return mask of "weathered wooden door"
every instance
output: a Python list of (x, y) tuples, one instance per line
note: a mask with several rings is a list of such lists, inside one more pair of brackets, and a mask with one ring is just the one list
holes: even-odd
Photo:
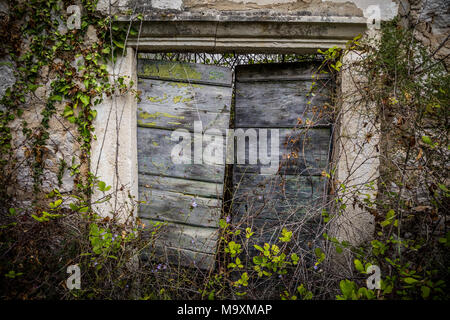
[[(195, 64), (146, 60), (140, 59), (138, 63), (138, 89), (142, 92), (137, 114), (138, 128), (138, 160), (140, 200), (145, 201), (140, 207), (139, 215), (144, 222), (157, 221), (168, 222), (160, 233), (161, 237), (157, 240), (158, 253), (168, 257), (169, 261), (183, 265), (194, 265), (205, 269), (213, 266), (218, 236), (218, 227), (221, 211), (225, 166), (223, 161), (207, 162), (202, 158), (204, 145), (220, 136), (229, 126), (232, 91), (232, 73), (228, 68)], [(217, 133), (202, 137), (201, 132), (194, 133), (194, 123), (201, 124), (201, 131), (216, 129)], [(180, 143), (187, 143), (189, 152), (179, 150)]]
[[(221, 213), (225, 163), (212, 163), (196, 162), (194, 158), (199, 156), (195, 146), (198, 139), (202, 139), (201, 146), (205, 147), (205, 141), (211, 140), (194, 134), (194, 122), (199, 121), (203, 130), (216, 129), (224, 135), (229, 124), (232, 89), (232, 75), (230, 69), (213, 66), (145, 60), (139, 60), (138, 66), (139, 88), (142, 100), (138, 106), (138, 155), (140, 199), (147, 202), (140, 207), (140, 216), (145, 221), (164, 221), (168, 223), (158, 243), (160, 253), (168, 256), (170, 261), (184, 265), (194, 263), (201, 268), (209, 268), (213, 266), (218, 237), (218, 224)], [(237, 140), (235, 156), (243, 141), (246, 162), (242, 163), (236, 158), (233, 167), (233, 221), (242, 226), (250, 226), (255, 234), (251, 241), (260, 243), (276, 241), (282, 227), (299, 226), (298, 222), (317, 206), (325, 194), (325, 183), (321, 173), (327, 170), (331, 141), (331, 129), (328, 115), (330, 102), (329, 86), (322, 84), (331, 80), (323, 75), (312, 77), (315, 64), (289, 64), (239, 65), (236, 69), (236, 87), (234, 125), (235, 133), (240, 129), (242, 134)], [(180, 142), (171, 136), (178, 129), (183, 129), (192, 136), (189, 147), (190, 152), (181, 158), (190, 158), (193, 163), (174, 163), (172, 157), (174, 148)], [(261, 147), (266, 147), (266, 158), (273, 160), (272, 138), (278, 139), (278, 151), (275, 171), (268, 175), (266, 169), (275, 164), (262, 161)], [(248, 163), (250, 148), (257, 151), (257, 163)], [(314, 81), (320, 87), (311, 99), (307, 96)], [(246, 142), (246, 136), (251, 137), (254, 132), (256, 139)], [(301, 226), (306, 229), (311, 219)], [(304, 235), (309, 230), (300, 230)]]
[[(321, 175), (328, 165), (330, 146), (331, 132), (328, 114), (330, 103), (329, 77), (325, 75), (312, 75), (317, 65), (309, 63), (289, 63), (285, 64), (266, 64), (237, 66), (236, 74), (235, 130), (256, 130), (258, 143), (258, 152), (262, 146), (267, 145), (268, 153), (273, 153), (271, 136), (279, 134), (279, 165), (274, 174), (268, 175), (260, 169), (269, 167), (261, 163), (261, 156), (255, 164), (246, 163), (234, 165), (233, 175), (234, 193), (233, 203), (234, 211), (233, 221), (245, 227), (251, 227), (255, 235), (251, 238), (255, 243), (276, 242), (283, 227), (298, 233), (306, 234), (308, 222), (313, 223), (306, 213), (316, 209), (325, 194), (325, 182)], [(312, 85), (318, 86), (314, 96), (307, 97)], [(263, 134), (261, 129), (267, 129), (267, 138)]]

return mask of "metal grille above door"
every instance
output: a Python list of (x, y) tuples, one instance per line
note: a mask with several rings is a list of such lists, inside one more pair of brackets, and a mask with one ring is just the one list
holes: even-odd
[[(146, 60), (140, 59), (138, 63), (138, 90), (142, 91), (137, 113), (138, 129), (138, 144), (139, 188), (140, 200), (146, 202), (140, 205), (139, 215), (144, 222), (155, 221), (167, 222), (157, 242), (158, 253), (168, 257), (169, 261), (183, 265), (195, 264), (198, 268), (207, 269), (213, 267), (218, 236), (218, 226), (221, 212), (225, 165), (221, 163), (212, 164), (194, 163), (194, 156), (199, 157), (198, 150), (194, 155), (194, 144), (200, 136), (194, 136), (194, 121), (201, 121), (203, 131), (213, 128), (221, 130), (224, 134), (229, 125), (232, 90), (232, 73), (228, 68), (205, 65), (175, 62)], [(172, 133), (177, 129), (184, 129), (192, 139), (189, 144), (190, 154), (179, 155), (184, 159), (191, 157), (192, 164), (174, 163), (172, 156), (175, 146), (180, 145), (179, 138), (171, 139)]]
[[(285, 227), (301, 237), (309, 232), (307, 224), (318, 223), (308, 213), (318, 207), (325, 194), (325, 182), (320, 175), (328, 166), (331, 134), (329, 112), (330, 100), (329, 79), (328, 75), (312, 75), (318, 66), (310, 63), (263, 64), (240, 66), (236, 67), (235, 129), (249, 130), (254, 129), (258, 136), (258, 149), (262, 148), (260, 142), (266, 144), (271, 155), (271, 129), (277, 130), (279, 137), (279, 164), (275, 175), (262, 174), (261, 169), (269, 167), (259, 161), (255, 164), (234, 164), (233, 175), (234, 194), (233, 199), (234, 218), (233, 222), (244, 227), (251, 227), (255, 234), (251, 239), (255, 244), (272, 243), (276, 242), (282, 228)], [(261, 141), (261, 129), (267, 129), (267, 141)], [(312, 85), (318, 85), (315, 95), (308, 97)], [(252, 251), (253, 245), (249, 244), (249, 250)], [(246, 142), (245, 151), (249, 149)]]

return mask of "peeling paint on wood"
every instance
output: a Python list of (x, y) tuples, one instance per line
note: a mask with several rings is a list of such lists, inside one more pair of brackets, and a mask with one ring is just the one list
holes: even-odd
[[(181, 128), (192, 132), (194, 128), (194, 121), (201, 121), (203, 129), (213, 128), (226, 130), (229, 125), (231, 102), (231, 71), (226, 68), (193, 64), (143, 60), (138, 61), (139, 89), (142, 93), (137, 114), (138, 163), (139, 171), (139, 199), (144, 202), (140, 207), (139, 214), (143, 221), (163, 221), (168, 223), (161, 232), (156, 245), (158, 254), (166, 256), (169, 261), (183, 265), (195, 264), (198, 268), (207, 269), (213, 267), (218, 235), (218, 225), (221, 213), (223, 188), (225, 168), (224, 164), (194, 164), (192, 155), (190, 164), (177, 164), (172, 161), (171, 154), (174, 147), (180, 143), (178, 139), (170, 139), (175, 129)], [(195, 144), (197, 138), (191, 137), (191, 155)], [(204, 147), (208, 140), (205, 138)]]
[[(292, 129), (279, 129), (279, 163), (282, 165), (280, 171), (282, 174), (293, 175), (320, 175), (323, 170), (326, 170), (330, 153), (329, 149), (331, 136), (330, 128), (311, 128), (307, 130), (301, 129), (294, 130)], [(259, 161), (255, 164), (236, 164), (233, 169), (236, 172), (259, 173), (263, 167), (268, 167), (268, 165), (262, 165)], [(267, 143), (268, 158), (271, 156), (271, 144)], [(249, 151), (249, 143), (245, 143), (246, 155)], [(270, 131), (268, 131), (267, 139), (269, 142), (271, 138)], [(257, 142), (259, 146), (259, 136)]]
[[(141, 126), (170, 129), (175, 129), (182, 128), (193, 132), (193, 125), (194, 121), (202, 121), (204, 131), (210, 128), (225, 129), (229, 127), (229, 122), (231, 99), (231, 88), (208, 85), (195, 85), (191, 86), (187, 83), (164, 81), (153, 79), (141, 79), (139, 87), (142, 92), (141, 96), (142, 100), (139, 104), (138, 123)], [(147, 121), (152, 124), (146, 125)]]
[[(214, 264), (214, 259), (218, 237), (218, 228), (199, 227), (173, 223), (167, 223), (167, 225), (163, 226), (156, 241), (157, 253), (162, 254), (167, 253), (169, 261), (176, 263), (180, 263), (180, 265), (191, 266), (193, 265), (203, 269), (213, 268)], [(150, 222), (155, 222), (155, 220), (141, 219), (146, 225)], [(182, 257), (186, 254), (189, 259), (185, 260), (178, 260), (177, 257)]]
[[(221, 210), (221, 201), (217, 199), (206, 198), (174, 192), (167, 191), (153, 190), (150, 188), (142, 188), (139, 196), (141, 200), (146, 202), (140, 206), (140, 217), (162, 221), (166, 221), (197, 226), (203, 226), (217, 228)], [(192, 205), (195, 203), (195, 207)]]
[[(225, 166), (224, 165), (204, 164), (194, 164), (192, 155), (192, 164), (175, 164), (171, 158), (171, 150), (180, 142), (171, 140), (171, 135), (174, 131), (159, 129), (151, 129), (138, 127), (137, 137), (138, 153), (138, 159), (139, 173), (160, 176), (164, 176), (194, 180), (219, 183), (223, 183)], [(192, 138), (192, 149), (195, 142)], [(157, 142), (158, 146), (155, 146), (153, 142)]]
[(232, 83), (232, 75), (229, 69), (224, 67), (189, 63), (183, 63), (179, 62), (175, 63), (167, 61), (160, 61), (144, 59), (140, 59), (138, 62), (137, 72), (139, 78), (145, 78), (186, 82), (190, 84), (206, 84), (231, 87)]
[[(327, 169), (330, 152), (331, 137), (330, 120), (324, 105), (330, 105), (329, 90), (324, 88), (309, 105), (307, 95), (313, 81), (330, 81), (328, 77), (312, 78), (315, 64), (273, 64), (238, 66), (236, 70), (236, 105), (235, 128), (268, 128), (279, 129), (280, 169), (277, 175), (260, 175), (262, 164), (239, 164), (234, 166), (233, 179), (234, 192), (233, 199), (233, 218), (236, 223), (241, 223), (241, 228), (250, 227), (255, 234), (251, 239), (252, 244), (262, 245), (266, 242), (276, 242), (282, 228), (300, 221), (305, 223), (305, 231), (299, 230), (299, 237), (307, 237), (306, 227), (307, 223), (313, 223), (307, 214), (323, 202), (326, 192), (326, 182), (321, 176), (321, 172)], [(320, 127), (302, 128), (308, 119), (316, 119)], [(253, 246), (249, 245), (250, 250), (255, 254)], [(267, 149), (270, 156), (270, 142)], [(248, 144), (246, 144), (246, 153), (248, 153)], [(301, 128), (293, 130), (296, 126)]]

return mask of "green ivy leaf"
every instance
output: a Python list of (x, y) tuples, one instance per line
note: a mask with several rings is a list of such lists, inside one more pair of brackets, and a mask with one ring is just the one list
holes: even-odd
[(115, 40), (113, 40), (113, 43), (119, 48), (123, 49), (124, 48), (124, 44)]
[(72, 109), (68, 107), (66, 107), (66, 109), (64, 111), (63, 116), (66, 118), (73, 115), (74, 113)]
[(432, 141), (430, 137), (425, 135), (426, 136), (422, 136), (422, 141), (427, 144), (429, 145), (433, 145)]
[(76, 121), (76, 117), (75, 116), (71, 116), (66, 119), (71, 123), (75, 123)]
[(317, 247), (314, 251), (316, 256), (318, 259), (318, 261), (316, 262), (320, 263), (325, 260), (325, 253), (320, 249), (322, 248)]
[(98, 183), (98, 187), (100, 191), (104, 191), (105, 187), (106, 187), (106, 183), (102, 181), (99, 181)]
[(254, 248), (261, 252), (264, 252), (263, 248), (257, 245), (254, 245)]
[(356, 286), (353, 281), (351, 281), (347, 279), (343, 280), (341, 280), (339, 285), (345, 299), (353, 298), (351, 297), (353, 296)]
[(291, 256), (291, 259), (294, 265), (296, 265), (298, 263), (299, 259), (298, 255), (295, 253), (294, 252)]
[(50, 97), (49, 100), (52, 101), (62, 101), (62, 96), (58, 95), (54, 95)]
[(357, 271), (361, 272), (365, 272), (364, 267), (360, 260), (356, 259), (355, 258), (354, 263), (355, 267)]
[(408, 278), (404, 278), (403, 281), (408, 284), (413, 284), (419, 281), (411, 277), (406, 277)]
[(219, 225), (221, 229), (224, 229), (227, 225), (226, 221), (224, 219), (220, 219), (219, 221)]
[(421, 289), (422, 294), (422, 298), (426, 299), (427, 298), (428, 298), (430, 294), (430, 290), (431, 291), (429, 287), (425, 286), (422, 286)]
[(80, 98), (80, 100), (85, 106), (89, 104), (90, 100), (90, 97), (86, 95), (81, 95)]
[(379, 224), (383, 227), (385, 227), (393, 222), (393, 218), (395, 217), (395, 211), (391, 209), (392, 210), (389, 210), (386, 216), (386, 219)]

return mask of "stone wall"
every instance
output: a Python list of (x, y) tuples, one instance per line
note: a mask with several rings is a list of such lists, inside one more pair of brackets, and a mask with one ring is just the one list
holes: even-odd
[[(56, 112), (49, 120), (47, 131), (49, 135), (45, 146), (36, 147), (33, 141), (40, 135), (44, 109), (51, 91), (51, 82), (56, 79), (56, 69), (62, 68), (65, 62), (61, 59), (56, 59), (51, 63), (40, 67), (38, 72), (35, 90), (25, 96), (23, 102), (14, 107), (21, 110), (21, 115), (12, 109), (14, 119), (8, 123), (12, 139), (10, 154), (5, 156), (7, 163), (2, 172), (2, 181), (6, 182), (6, 189), (10, 201), (9, 205), (25, 209), (30, 209), (32, 203), (39, 205), (41, 200), (48, 202), (43, 195), (57, 188), (63, 194), (71, 194), (75, 189), (76, 177), (68, 168), (72, 166), (79, 166), (77, 170), (83, 174), (87, 173), (89, 165), (81, 160), (80, 142), (76, 140), (79, 136), (76, 125), (70, 123), (62, 116), (65, 106), (65, 101), (55, 103)], [(34, 38), (18, 33), (20, 21), (14, 21), (8, 17), (11, 9), (6, 1), (0, 1), (0, 14), (3, 29), (2, 34), (11, 46), (4, 46), (0, 52), (0, 100), (7, 93), (7, 89), (12, 87), (18, 79), (17, 74), (17, 67), (11, 57), (12, 52), (4, 51), (13, 48), (14, 54), (19, 55), (25, 55), (31, 52), (30, 43)], [(39, 178), (40, 182), (36, 183), (33, 172), (37, 167), (37, 162), (42, 171)], [(65, 23), (58, 18), (61, 26), (57, 29), (63, 34), (68, 32)], [(0, 112), (6, 112), (6, 107), (0, 104)], [(75, 68), (76, 62), (72, 60), (71, 65)], [(68, 16), (66, 12), (62, 12), (62, 16)]]
[[(183, 12), (186, 16), (199, 14), (204, 16), (213, 15), (227, 15), (246, 12), (247, 17), (262, 15), (278, 15), (286, 13), (307, 16), (320, 16), (324, 17), (335, 16), (345, 16), (349, 17), (362, 16), (366, 17), (370, 15), (370, 6), (377, 5), (380, 9), (380, 15), (383, 20), (389, 20), (397, 15), (398, 4), (392, 0), (151, 0), (117, 0), (111, 2), (114, 11), (118, 13), (135, 12), (141, 12), (150, 13), (161, 17), (170, 18), (174, 16), (178, 16)], [(98, 9), (104, 12), (108, 10), (109, 0), (100, 0)]]
[(448, 68), (450, 61), (450, 2), (447, 0), (399, 0), (399, 14), (404, 25), (414, 29), (416, 37), (426, 46), (430, 48), (430, 53), (434, 54), (437, 60), (443, 60)]
[[(183, 14), (187, 16), (192, 15), (201, 15), (205, 16), (222, 14), (227, 15), (247, 12), (248, 18), (255, 15), (276, 15), (282, 13), (296, 13), (297, 15), (314, 16), (357, 16), (362, 14), (362, 10), (350, 1), (333, 1), (311, 0), (154, 0), (150, 1), (146, 0), (119, 0), (111, 2), (114, 11), (122, 14), (132, 12), (142, 12), (155, 15), (166, 19)], [(108, 7), (109, 0), (99, 0), (99, 10), (106, 11)]]
[[(188, 21), (192, 27), (196, 21), (211, 22), (210, 26), (214, 32), (211, 44), (207, 44), (205, 48), (217, 47), (219, 43), (217, 39), (218, 26), (217, 21), (223, 22), (220, 31), (225, 41), (230, 37), (229, 30), (236, 32), (245, 32), (245, 28), (233, 29), (235, 20), (244, 24), (248, 22), (267, 22), (271, 24), (254, 25), (251, 31), (267, 35), (269, 31), (273, 33), (272, 45), (274, 51), (286, 47), (291, 50), (303, 47), (274, 41), (279, 37), (311, 41), (306, 44), (314, 53), (318, 47), (332, 46), (337, 42), (327, 42), (329, 38), (337, 39), (343, 43), (352, 37), (352, 29), (339, 29), (349, 25), (361, 25), (369, 14), (368, 9), (370, 5), (377, 4), (381, 7), (381, 20), (387, 20), (395, 16), (397, 7), (403, 19), (416, 28), (416, 35), (436, 53), (436, 58), (448, 57), (450, 48), (448, 40), (449, 28), (449, 8), (447, 0), (431, 0), (427, 1), (413, 0), (400, 0), (398, 4), (389, 0), (376, 1), (366, 0), (345, 1), (341, 0), (324, 1), (320, 0), (148, 0), (118, 0), (113, 2), (112, 12), (118, 13), (125, 22), (129, 13), (145, 13), (145, 22), (158, 21), (162, 23), (160, 29), (148, 28), (148, 34), (161, 30), (168, 30), (169, 21), (175, 25), (176, 32), (189, 34), (194, 31), (182, 21)], [(9, 190), (15, 199), (23, 201), (31, 201), (33, 183), (29, 159), (30, 147), (22, 130), (23, 121), (27, 121), (28, 127), (32, 132), (41, 122), (40, 112), (45, 104), (53, 72), (44, 66), (40, 73), (42, 85), (27, 99), (22, 117), (14, 120), (11, 124), (15, 151), (14, 172), (11, 177)], [(76, 182), (67, 168), (60, 173), (63, 161), (70, 166), (74, 157), (76, 165), (80, 157), (76, 128), (60, 116), (65, 106), (61, 103), (56, 114), (50, 122), (48, 145), (42, 151), (44, 166), (44, 181), (42, 191), (46, 192), (55, 187), (66, 193), (72, 191)], [(15, 82), (14, 67), (11, 59), (4, 54), (0, 61), (0, 97), (5, 94), (7, 88)], [(3, 17), (2, 26), (12, 24), (8, 19), (8, 6), (6, 1), (0, 1), (0, 17)], [(109, 0), (99, 0), (98, 10), (105, 14), (109, 11)], [(95, 43), (95, 29), (86, 35), (86, 46)], [(277, 28), (273, 26), (293, 24), (298, 22), (302, 28), (296, 26), (291, 29)], [(130, 178), (129, 185), (135, 185), (134, 172), (124, 169)], [(97, 123), (99, 132), (106, 132), (105, 123)], [(27, 52), (27, 39), (22, 40), (22, 52)], [(172, 41), (165, 46), (167, 50), (175, 45)], [(135, 164), (132, 159), (124, 159), (124, 163)], [(188, 48), (186, 43), (182, 43), (178, 49)], [(313, 48), (311, 39), (319, 43)], [(67, 32), (62, 23), (60, 32)], [(114, 172), (113, 168), (99, 172)], [(262, 45), (260, 50), (270, 50)], [(55, 60), (53, 67), (61, 63)], [(155, 43), (155, 39), (151, 39), (149, 43)], [(99, 114), (101, 120), (105, 114)], [(346, 30), (347, 34), (338, 33)], [(85, 172), (88, 164), (84, 163)], [(107, 179), (113, 178), (109, 175)]]

